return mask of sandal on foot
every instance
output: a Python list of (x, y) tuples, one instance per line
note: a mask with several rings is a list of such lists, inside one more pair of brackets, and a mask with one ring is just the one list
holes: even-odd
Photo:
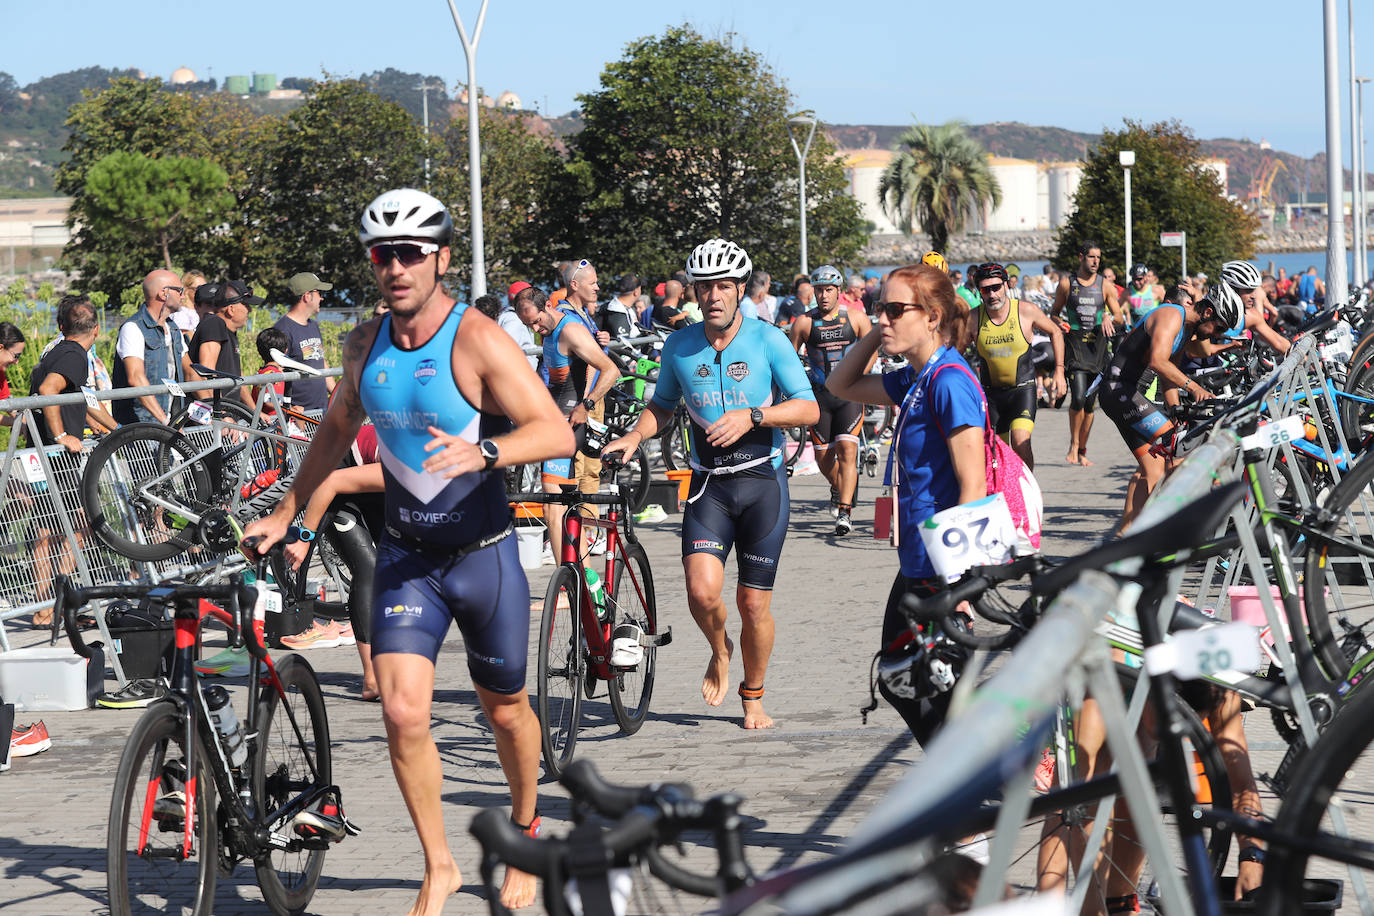
[(742, 681), (738, 689), (738, 695), (745, 701), (761, 701), (765, 694), (765, 690), (763, 686), (753, 687), (749, 687)]

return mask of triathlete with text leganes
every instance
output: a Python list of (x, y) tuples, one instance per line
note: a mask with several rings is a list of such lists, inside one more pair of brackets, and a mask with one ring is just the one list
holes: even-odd
[(763, 709), (764, 679), (774, 639), (771, 596), (789, 517), (788, 482), (782, 458), (783, 429), (815, 424), (820, 413), (797, 354), (781, 331), (762, 322), (745, 320), (738, 307), (753, 265), (738, 244), (714, 238), (698, 246), (686, 263), (705, 321), (670, 334), (663, 347), (660, 374), (654, 397), (630, 433), (606, 446), (604, 453), (629, 454), (643, 441), (657, 434), (683, 400), (691, 420), (692, 482), (682, 528), (682, 550), (689, 607), (713, 652), (701, 689), (708, 705), (721, 705), (727, 693), (733, 644), (726, 633), (727, 610), (722, 596), (725, 558), (734, 545), (739, 571), (736, 601), (741, 617), (741, 643), (744, 679), (739, 688), (746, 729), (772, 727), (773, 721)]

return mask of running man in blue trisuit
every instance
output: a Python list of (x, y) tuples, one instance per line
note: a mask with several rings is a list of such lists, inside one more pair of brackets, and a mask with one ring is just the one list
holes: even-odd
[[(365, 416), (373, 418), (385, 480), (386, 526), (378, 544), (373, 596), (372, 647), (392, 767), (424, 851), (424, 878), (410, 916), (435, 915), (463, 882), (445, 836), (441, 799), (442, 765), (430, 728), (436, 657), (451, 622), (459, 624), (478, 701), (494, 733), (497, 754), (512, 794), (512, 821), (532, 836), (538, 832), (539, 727), (525, 690), (530, 606), (527, 583), (518, 558), (501, 468), (569, 455), (576, 447), (572, 430), (510, 336), (495, 321), (451, 298), (440, 284), (451, 260), (452, 221), (441, 202), (413, 188), (382, 194), (364, 210), (360, 235), (389, 314), (359, 326), (345, 340), (344, 374), (290, 491), (271, 515), (250, 525), (246, 534), (264, 536), (262, 551), (283, 537), (293, 517), (347, 452)], [(523, 907), (534, 902), (536, 883), (532, 876), (508, 868), (500, 894), (506, 906)]]
[(689, 609), (713, 651), (701, 689), (708, 705), (720, 706), (728, 691), (733, 644), (726, 633), (727, 610), (723, 599), (724, 561), (734, 544), (739, 569), (737, 603), (742, 620), (740, 637), (744, 676), (739, 688), (746, 730), (773, 726), (763, 707), (764, 679), (775, 636), (770, 601), (789, 517), (789, 491), (782, 455), (783, 428), (814, 425), (820, 417), (814, 394), (796, 352), (781, 331), (762, 322), (745, 320), (738, 307), (753, 265), (739, 245), (715, 238), (695, 248), (686, 265), (705, 321), (672, 333), (664, 344), (656, 393), (631, 432), (606, 446), (603, 454), (629, 454), (643, 440), (655, 436), (683, 400), (691, 420), (691, 488), (682, 528), (682, 548)]

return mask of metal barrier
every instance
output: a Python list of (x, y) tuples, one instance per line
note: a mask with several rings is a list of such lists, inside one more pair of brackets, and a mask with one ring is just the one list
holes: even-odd
[[(263, 386), (255, 421), (265, 406), (284, 407), (272, 384), (303, 378), (299, 371), (255, 375), (239, 381), (224, 379), (93, 392), (16, 398), (0, 401), (0, 410), (17, 415), (0, 469), (0, 649), (10, 649), (3, 622), (53, 608), (52, 581), (57, 572), (66, 572), (85, 586), (139, 578), (154, 582), (216, 568), (223, 559), (202, 550), (159, 562), (132, 561), (113, 552), (90, 532), (80, 498), (81, 479), (94, 442), (87, 440), (79, 454), (58, 446), (20, 447), (22, 429), (32, 443), (40, 440), (33, 413), (49, 406), (130, 399), (145, 396), (235, 389), (246, 385)], [(201, 426), (182, 430), (198, 448), (207, 446), (213, 433), (210, 426)], [(307, 446), (290, 446), (288, 464), (296, 467)], [(125, 681), (117, 656), (111, 653), (112, 664), (121, 683)], [(108, 646), (111, 638), (99, 613), (96, 621)], [(338, 377), (342, 369), (325, 370), (325, 375)]]

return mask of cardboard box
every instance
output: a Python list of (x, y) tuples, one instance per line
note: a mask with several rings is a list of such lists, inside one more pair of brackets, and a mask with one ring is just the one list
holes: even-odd
[(77, 710), (91, 707), (104, 688), (104, 656), (100, 648), (94, 648), (91, 659), (81, 658), (69, 647), (54, 647), (40, 646), (0, 653), (0, 695), (23, 711), (46, 711)]

